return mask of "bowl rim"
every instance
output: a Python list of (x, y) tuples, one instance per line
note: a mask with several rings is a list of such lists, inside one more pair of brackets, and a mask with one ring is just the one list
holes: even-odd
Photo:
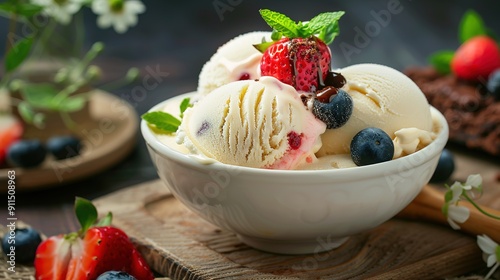
[[(429, 105), (432, 114), (436, 116), (439, 122), (441, 129), (438, 135), (430, 144), (415, 153), (385, 162), (369, 165), (338, 169), (304, 170), (286, 170), (266, 169), (233, 165), (215, 161), (212, 163), (202, 163), (193, 159), (191, 155), (182, 153), (171, 148), (161, 142), (149, 127), (145, 120), (141, 119), (141, 133), (147, 145), (156, 153), (179, 164), (200, 170), (215, 171), (226, 171), (230, 170), (238, 173), (238, 175), (248, 175), (253, 176), (257, 175), (302, 177), (307, 176), (346, 176), (360, 179), (403, 172), (424, 164), (441, 152), (448, 140), (449, 128), (446, 120), (442, 113), (432, 106)], [(164, 107), (166, 103), (174, 98), (187, 97), (192, 96), (197, 93), (193, 91), (174, 96), (163, 101), (153, 106), (148, 112), (157, 111)]]

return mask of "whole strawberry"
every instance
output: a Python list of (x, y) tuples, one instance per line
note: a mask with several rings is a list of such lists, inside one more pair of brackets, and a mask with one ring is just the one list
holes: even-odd
[(274, 42), (265, 42), (255, 46), (259, 50), (263, 53), (260, 65), (261, 76), (272, 76), (284, 83), (288, 84), (301, 91), (314, 92), (323, 86), (323, 82), (327, 77), (331, 64), (331, 54), (327, 45), (339, 34), (338, 21), (344, 13), (343, 11), (336, 12), (322, 13), (312, 19), (308, 23), (295, 22), (283, 14), (265, 9), (259, 11), (263, 18), (274, 30), (272, 38)]
[(451, 62), (451, 69), (456, 76), (463, 79), (474, 81), (485, 81), (494, 70), (500, 68), (500, 50), (496, 42), (488, 36), (483, 35), (474, 37), (464, 42), (456, 51)]
[(109, 226), (111, 222), (111, 213), (97, 223), (97, 211), (90, 201), (78, 197), (75, 204), (75, 210), (82, 229), (78, 232), (50, 237), (39, 245), (37, 250), (34, 264), (35, 268), (35, 279), (40, 280), (54, 280), (58, 279), (75, 280), (93, 280), (105, 272), (112, 270), (124, 271), (138, 279), (150, 280), (154, 277), (147, 264), (123, 231), (115, 227)]

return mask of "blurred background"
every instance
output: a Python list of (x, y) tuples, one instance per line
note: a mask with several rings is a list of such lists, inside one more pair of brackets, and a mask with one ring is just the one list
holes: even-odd
[[(406, 0), (346, 1), (304, 1), (222, 0), (188, 1), (144, 0), (146, 12), (140, 15), (138, 24), (122, 36), (111, 29), (100, 30), (96, 25), (96, 16), (89, 11), (84, 15), (87, 35), (87, 46), (96, 41), (104, 41), (106, 48), (96, 63), (103, 68), (104, 81), (111, 81), (125, 74), (130, 67), (137, 67), (143, 76), (156, 69), (160, 76), (156, 85), (144, 95), (134, 94), (133, 88), (141, 84), (141, 77), (137, 82), (112, 92), (131, 104), (140, 116), (155, 104), (172, 96), (196, 90), (199, 71), (220, 45), (239, 34), (251, 31), (269, 29), (258, 13), (259, 8), (267, 8), (284, 13), (293, 19), (305, 21), (322, 12), (343, 10), (347, 13), (340, 21), (340, 34), (331, 45), (333, 67), (338, 68), (357, 63), (368, 62), (384, 64), (402, 70), (411, 65), (428, 65), (427, 58), (435, 51), (447, 49), (454, 50), (459, 46), (458, 33), (458, 23), (466, 10), (473, 9), (479, 13), (490, 28), (500, 34), (500, 7), (497, 0), (465, 1)], [(92, 199), (125, 187), (157, 178), (156, 172), (149, 158), (142, 136), (138, 133), (136, 146), (132, 153), (122, 162), (108, 170), (79, 182), (53, 188), (24, 193), (18, 197), (18, 217), (35, 226), (44, 224), (43, 228), (50, 228), (50, 223), (59, 225), (62, 221), (42, 221), (45, 214), (57, 212), (70, 213), (60, 218), (73, 220), (71, 212), (75, 195)], [(7, 19), (0, 18), (0, 38), (4, 41), (7, 30)], [(72, 222), (68, 222), (66, 231), (74, 230)], [(45, 232), (50, 235), (61, 232), (60, 227), (52, 232)], [(0, 42), (0, 53), (4, 51), (5, 42)], [(24, 219), (22, 213), (30, 213)]]

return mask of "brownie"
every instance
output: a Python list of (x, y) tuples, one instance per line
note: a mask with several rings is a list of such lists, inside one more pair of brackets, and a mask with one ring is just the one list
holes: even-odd
[(441, 75), (432, 67), (413, 67), (407, 69), (404, 73), (408, 76), (418, 85), (427, 98), (430, 104), (443, 113), (448, 122), (450, 131), (449, 140), (464, 145), (469, 148), (482, 150), (494, 156), (500, 156), (500, 101), (494, 99), (487, 91), (483, 83), (477, 82), (471, 82), (460, 79), (452, 75)]

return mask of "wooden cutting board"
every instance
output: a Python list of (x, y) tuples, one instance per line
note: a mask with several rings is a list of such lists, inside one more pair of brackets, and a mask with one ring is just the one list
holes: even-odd
[(161, 181), (153, 181), (126, 189), (99, 199), (95, 202), (101, 214), (111, 210), (114, 214), (114, 224), (127, 232), (138, 245), (140, 250), (154, 270), (173, 279), (233, 279), (237, 278), (266, 279), (334, 278), (339, 279), (428, 279), (448, 277), (460, 275), (476, 270), (484, 266), (481, 255), (474, 238), (453, 230), (448, 227), (399, 219), (393, 219), (371, 231), (351, 237), (346, 243), (337, 249), (323, 253), (297, 256), (276, 255), (255, 250), (240, 242), (234, 234), (221, 230), (197, 217), (172, 196)]

